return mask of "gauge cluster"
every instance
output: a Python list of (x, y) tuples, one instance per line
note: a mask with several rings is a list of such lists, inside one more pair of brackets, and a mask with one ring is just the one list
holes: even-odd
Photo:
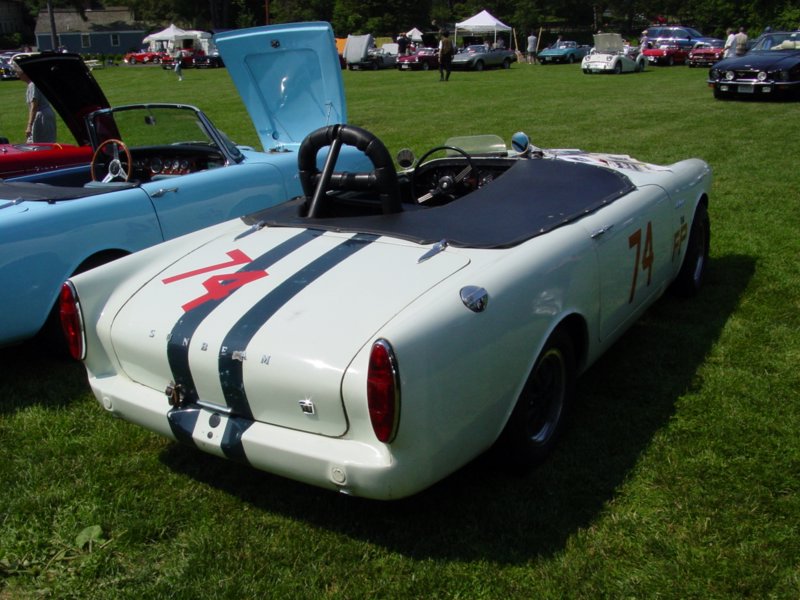
[(159, 148), (161, 149), (133, 150), (133, 168), (136, 178), (142, 181), (146, 181), (158, 176), (179, 176), (224, 165), (224, 160), (221, 154), (216, 152), (178, 151), (173, 148)]

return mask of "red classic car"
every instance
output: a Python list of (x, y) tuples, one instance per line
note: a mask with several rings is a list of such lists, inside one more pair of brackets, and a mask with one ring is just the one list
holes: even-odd
[[(195, 66), (195, 59), (205, 55), (205, 53), (199, 50), (195, 51), (188, 49), (183, 49), (180, 53), (181, 66), (184, 68)], [(161, 60), (162, 68), (165, 69), (169, 69), (174, 68), (175, 62), (175, 57), (166, 54)]]
[(130, 64), (135, 64), (139, 63), (144, 64), (158, 64), (168, 55), (164, 52), (159, 51), (159, 52), (147, 50), (139, 50), (141, 51), (128, 53), (123, 58), (123, 62)]
[(703, 42), (696, 44), (694, 48), (689, 52), (686, 63), (690, 67), (709, 67), (722, 59), (724, 52), (724, 42), (721, 40), (710, 42)]
[[(75, 138), (78, 145), (54, 143), (38, 143), (0, 144), (0, 178), (10, 178), (39, 173), (65, 167), (90, 164), (93, 154), (89, 133), (85, 124), (83, 117), (93, 111), (111, 106), (88, 69), (79, 77), (69, 81), (69, 91), (51, 86), (59, 81), (58, 77), (40, 76), (37, 80), (37, 87), (47, 97), (54, 109), (60, 116)], [(17, 62), (24, 73), (27, 68), (24, 59)]]
[(397, 68), (400, 70), (422, 70), (437, 69), (439, 65), (437, 48), (420, 48), (416, 53), (408, 55), (402, 55), (397, 58)]
[(658, 43), (655, 47), (644, 49), (643, 54), (651, 65), (657, 64), (669, 66), (676, 64), (684, 64), (688, 56), (689, 50), (674, 43)]

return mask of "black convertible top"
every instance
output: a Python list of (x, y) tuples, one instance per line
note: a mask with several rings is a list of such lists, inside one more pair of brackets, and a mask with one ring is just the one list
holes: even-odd
[(631, 192), (635, 187), (627, 177), (613, 169), (562, 160), (538, 159), (518, 159), (512, 167), (488, 185), (442, 206), (407, 210), (393, 214), (350, 217), (310, 218), (299, 216), (304, 197), (247, 216), (243, 219), (249, 224), (262, 223), (268, 226), (287, 226), (392, 236), (424, 244), (446, 240), (452, 246), (479, 248), (503, 248), (512, 247), (577, 219), (602, 207)]

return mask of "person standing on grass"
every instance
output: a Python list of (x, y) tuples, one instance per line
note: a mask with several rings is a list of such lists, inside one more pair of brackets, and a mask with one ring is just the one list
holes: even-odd
[(178, 50), (174, 58), (174, 71), (177, 76), (179, 82), (183, 80), (182, 73), (182, 61), (183, 55), (181, 50)]
[(649, 47), (649, 40), (647, 30), (643, 30), (641, 37), (639, 41), (639, 51), (642, 52)]
[(28, 84), (26, 90), (26, 102), (28, 106), (28, 116), (25, 135), (26, 143), (56, 143), (57, 129), (55, 114), (48, 100), (38, 89), (15, 61), (14, 68), (19, 79)]
[(536, 64), (536, 51), (538, 38), (532, 30), (527, 39), (527, 60), (528, 64)]
[(742, 56), (747, 53), (747, 48), (748, 38), (745, 27), (740, 27), (738, 33), (734, 36), (734, 40), (735, 56)]
[(452, 62), (454, 51), (454, 45), (452, 40), (450, 40), (449, 31), (443, 30), (439, 45), (439, 63), (440, 81), (448, 81), (450, 76)]
[(732, 28), (728, 28), (726, 31), (726, 40), (724, 44), (724, 48), (723, 57), (728, 58), (735, 56), (735, 49), (734, 44), (735, 40), (735, 36), (734, 32)]

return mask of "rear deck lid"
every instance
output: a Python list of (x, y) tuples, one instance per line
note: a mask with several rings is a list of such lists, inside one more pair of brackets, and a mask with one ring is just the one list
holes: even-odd
[(301, 142), (308, 133), (325, 125), (346, 122), (345, 99), (338, 56), (332, 29), (328, 23), (293, 23), (231, 31), (217, 34), (214, 39), (256, 129), (265, 150), (281, 144)]
[[(342, 435), (347, 429), (347, 417), (342, 404), (340, 387), (343, 374), (359, 350), (371, 341), (382, 326), (420, 296), (469, 263), (467, 256), (443, 251), (428, 261), (418, 262), (428, 247), (391, 238), (290, 228), (267, 228), (237, 240), (227, 235), (186, 256), (153, 279), (126, 303), (113, 320), (112, 337), (115, 351), (127, 376), (150, 388), (164, 390), (170, 382), (180, 385), (187, 399), (249, 419), (330, 436)], [(312, 403), (313, 415), (302, 409)]]

